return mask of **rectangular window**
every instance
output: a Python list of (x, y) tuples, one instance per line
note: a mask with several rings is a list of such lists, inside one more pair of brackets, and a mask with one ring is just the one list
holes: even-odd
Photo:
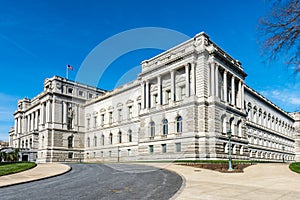
[(96, 152), (93, 152), (93, 158), (96, 158)]
[(149, 145), (149, 153), (152, 154), (154, 153), (154, 146), (153, 145)]
[(176, 152), (181, 152), (181, 143), (175, 143), (176, 147)]
[(97, 116), (95, 116), (94, 119), (94, 128), (98, 127), (97, 126)]
[(162, 153), (166, 153), (167, 151), (166, 144), (162, 144), (161, 147), (162, 145)]
[(181, 92), (181, 99), (184, 99), (186, 95), (186, 91), (185, 87), (182, 87), (180, 88)]
[(90, 119), (87, 119), (87, 129), (90, 129)]
[(69, 152), (68, 154), (68, 158), (71, 159), (73, 158), (73, 152)]
[(110, 150), (109, 152), (109, 156), (111, 159), (112, 155), (112, 152)]
[(78, 95), (84, 97), (84, 95), (83, 91), (80, 91), (79, 90)]
[(132, 111), (132, 106), (129, 106), (128, 109), (128, 118), (131, 119), (132, 117), (133, 109)]
[(167, 96), (167, 100), (166, 104), (169, 104), (171, 101), (171, 91), (169, 90), (166, 91)]
[(72, 94), (73, 92), (73, 88), (68, 88), (68, 93)]
[(118, 120), (119, 122), (122, 121), (122, 109), (119, 109), (118, 112)]
[(154, 94), (153, 96), (154, 98), (154, 102), (153, 100), (154, 103), (154, 107), (157, 103), (158, 105), (158, 94)]
[(138, 115), (140, 115), (141, 107), (141, 103), (138, 103)]
[(104, 123), (105, 115), (103, 114), (101, 114), (101, 124), (103, 127)]
[(91, 99), (93, 98), (93, 94), (89, 93), (89, 97), (88, 95), (89, 99)]
[(113, 112), (109, 112), (109, 123), (112, 123), (113, 121)]
[(104, 152), (102, 150), (101, 152), (101, 156), (103, 159), (104, 155)]
[(128, 156), (131, 156), (131, 149), (128, 149)]

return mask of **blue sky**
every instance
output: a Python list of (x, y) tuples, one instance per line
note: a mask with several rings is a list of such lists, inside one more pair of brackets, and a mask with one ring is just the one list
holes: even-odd
[[(16, 108), (18, 99), (26, 97), (31, 98), (43, 90), (43, 80), (54, 75), (65, 76), (67, 63), (74, 67), (74, 71), (69, 73), (69, 78), (74, 80), (78, 69), (85, 58), (99, 43), (118, 33), (135, 28), (146, 27), (162, 27), (178, 31), (192, 37), (203, 30), (209, 35), (211, 39), (233, 57), (241, 61), (247, 74), (246, 83), (250, 86), (287, 111), (300, 110), (300, 78), (292, 76), (292, 71), (287, 68), (282, 60), (268, 64), (264, 63), (265, 59), (260, 54), (260, 49), (257, 34), (258, 19), (268, 13), (270, 6), (266, 0), (245, 1), (237, 0), (220, 0), (210, 1), (192, 0), (178, 1), (174, 0), (160, 1), (136, 1), (60, 0), (27, 1), (19, 0), (6, 1), (0, 0), (0, 67), (1, 71), (0, 88), (0, 140), (8, 140), (8, 130), (13, 124), (13, 113)], [(125, 72), (139, 65), (140, 62), (161, 52), (161, 50), (149, 49), (135, 51), (122, 56), (109, 67), (98, 86), (104, 89), (112, 89)]]

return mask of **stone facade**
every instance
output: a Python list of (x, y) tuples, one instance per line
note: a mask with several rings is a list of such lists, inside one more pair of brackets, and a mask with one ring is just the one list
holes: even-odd
[[(277, 161), (292, 161), (300, 158), (299, 153), (299, 125), (300, 113), (287, 113), (245, 84), (246, 75), (240, 62), (234, 59), (209, 39), (204, 32), (198, 34), (193, 38), (153, 58), (142, 62), (142, 71), (135, 81), (127, 84), (108, 92), (70, 81), (59, 77), (55, 77), (46, 80), (44, 91), (32, 100), (26, 99), (19, 101), (19, 107), (15, 114), (16, 125), (10, 133), (10, 146), (25, 148), (37, 153), (37, 162), (51, 162), (83, 159), (87, 161), (169, 160), (182, 159), (192, 160), (201, 159), (228, 159), (228, 145), (227, 131), (232, 131), (231, 146), (234, 159), (268, 160)], [(74, 93), (68, 94), (68, 87), (72, 87)], [(93, 99), (88, 97), (88, 93), (93, 95)]]
[[(65, 161), (76, 158), (80, 158), (80, 154), (84, 148), (84, 134), (85, 130), (84, 121), (84, 111), (83, 106), (87, 100), (103, 94), (105, 91), (85, 85), (73, 82), (60, 77), (55, 76), (52, 78), (46, 79), (44, 83), (44, 91), (32, 99), (23, 99), (18, 102), (18, 109), (14, 114), (15, 122), (15, 126), (10, 132), (10, 139), (9, 143), (11, 147), (19, 148), (24, 152), (24, 156), (28, 157), (28, 160), (40, 162), (46, 162)], [(72, 143), (72, 147), (68, 147), (68, 139), (70, 139), (70, 143)]]

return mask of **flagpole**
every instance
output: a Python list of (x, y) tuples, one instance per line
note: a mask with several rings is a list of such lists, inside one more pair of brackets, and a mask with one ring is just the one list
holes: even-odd
[(66, 65), (66, 79), (68, 79), (68, 67)]

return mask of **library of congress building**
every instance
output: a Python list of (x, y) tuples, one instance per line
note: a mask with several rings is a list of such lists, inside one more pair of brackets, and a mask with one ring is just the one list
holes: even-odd
[(9, 143), (11, 147), (20, 148), (22, 153), (22, 159), (39, 162), (83, 161), (88, 162), (102, 161), (113, 162), (152, 160), (215, 160), (228, 159), (228, 150), (232, 152), (232, 159), (245, 160), (274, 161), (276, 162), (300, 160), (300, 112), (290, 113), (283, 110), (253, 89), (245, 83), (246, 74), (241, 63), (233, 58), (213, 42), (205, 33), (201, 32), (189, 40), (150, 59), (142, 62), (142, 71), (134, 81), (110, 91), (97, 88), (56, 76), (46, 79), (44, 83), (44, 90), (32, 99), (26, 98), (18, 101), (18, 107), (14, 115), (15, 124), (9, 132), (10, 139)]

